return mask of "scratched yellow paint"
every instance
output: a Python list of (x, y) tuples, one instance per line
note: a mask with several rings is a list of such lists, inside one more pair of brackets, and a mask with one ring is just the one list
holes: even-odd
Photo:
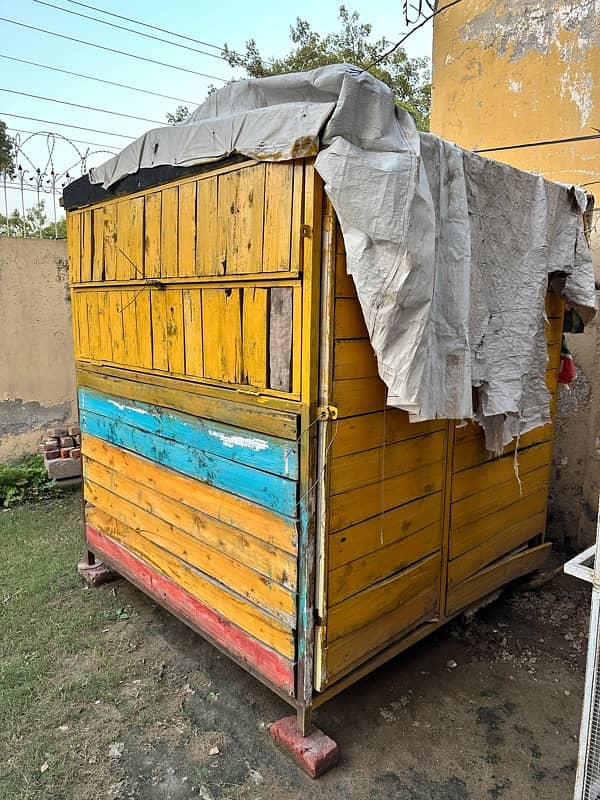
[(203, 314), (202, 318), (203, 334), (204, 368), (205, 376), (227, 383), (237, 384), (242, 382), (242, 328), (240, 296), (240, 288), (230, 289), (204, 289), (202, 298)]
[(179, 191), (177, 186), (162, 190), (161, 233), (161, 276), (165, 278), (178, 276), (178, 207)]
[(184, 289), (182, 294), (183, 306), (185, 361), (185, 371), (187, 376), (199, 378), (204, 376), (203, 359), (202, 318), (202, 293), (199, 288)]
[(197, 186), (196, 239), (196, 274), (200, 276), (222, 275), (224, 271), (219, 244), (218, 207), (218, 179), (216, 175), (199, 180)]
[(155, 277), (160, 277), (161, 269), (161, 218), (162, 196), (161, 192), (152, 192), (145, 197), (145, 230), (144, 263), (144, 276), (150, 278)]
[(267, 345), (268, 325), (267, 312), (268, 290), (261, 288), (244, 288), (243, 293), (243, 356), (244, 370), (248, 384), (263, 388), (267, 385)]
[(180, 186), (179, 191), (178, 218), (178, 273), (179, 277), (194, 275), (196, 267), (196, 183), (188, 183)]

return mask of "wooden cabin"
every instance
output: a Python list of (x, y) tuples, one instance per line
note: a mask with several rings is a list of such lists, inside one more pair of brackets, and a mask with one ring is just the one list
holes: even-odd
[[(203, 167), (144, 169), (107, 191), (83, 178), (66, 189), (71, 293), (82, 441), (87, 548), (261, 680), (297, 709), (300, 730), (306, 732), (312, 709), (464, 610), (541, 564), (550, 546), (544, 542), (553, 430), (549, 424), (520, 438), (518, 483), (511, 446), (501, 458), (489, 457), (478, 425), (440, 420), (411, 425), (405, 412), (386, 407), (386, 396), (351, 279), (346, 272), (344, 244), (336, 218), (311, 159), (266, 164), (237, 158)], [(558, 297), (548, 296), (548, 386), (554, 395), (557, 386), (563, 309)]]

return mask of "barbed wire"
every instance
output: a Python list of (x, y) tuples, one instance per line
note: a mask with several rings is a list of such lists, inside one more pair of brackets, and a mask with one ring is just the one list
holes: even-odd
[(436, 12), (437, 0), (403, 0), (403, 13), (406, 26), (407, 25), (412, 25), (417, 23), (421, 17), (425, 17), (429, 13)]

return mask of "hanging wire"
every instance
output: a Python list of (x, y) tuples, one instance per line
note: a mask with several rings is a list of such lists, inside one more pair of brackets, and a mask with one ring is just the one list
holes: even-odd
[(405, 24), (410, 25), (416, 24), (420, 18), (426, 16), (428, 12), (436, 12), (437, 0), (403, 0), (403, 12)]

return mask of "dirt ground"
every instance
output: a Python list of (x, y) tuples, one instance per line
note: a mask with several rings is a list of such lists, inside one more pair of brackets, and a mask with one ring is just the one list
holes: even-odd
[[(272, 744), (267, 725), (290, 711), (285, 703), (123, 580), (92, 590), (83, 589), (67, 559), (80, 547), (75, 505), (50, 519), (43, 545), (49, 553), (63, 514), (65, 546), (44, 563), (48, 595), (35, 609), (25, 587), (12, 592), (8, 581), (3, 603), (6, 613), (14, 604), (14, 632), (3, 653), (7, 664), (22, 651), (0, 732), (0, 794), (3, 800), (193, 800), (451, 800), (563, 800), (572, 796), (583, 685), (590, 591), (580, 582), (562, 575), (538, 591), (509, 593), (479, 613), (470, 624), (452, 623), (332, 700), (315, 714), (315, 722), (339, 743), (342, 762), (318, 781), (312, 781)], [(20, 512), (3, 514), (5, 542), (14, 540), (10, 564), (26, 543), (25, 526), (10, 528)], [(31, 671), (41, 650), (50, 655), (46, 667)], [(35, 514), (27, 523), (32, 532), (40, 529)], [(40, 541), (33, 537), (31, 553), (39, 552)], [(47, 575), (51, 564), (56, 562), (56, 575)], [(24, 552), (29, 571), (34, 561)]]

